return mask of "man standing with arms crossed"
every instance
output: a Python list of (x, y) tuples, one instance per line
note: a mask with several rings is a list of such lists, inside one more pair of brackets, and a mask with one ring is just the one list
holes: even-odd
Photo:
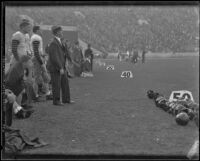
[[(50, 44), (49, 45), (48, 49), (49, 51), (49, 58), (47, 63), (47, 67), (50, 73), (51, 77), (52, 84), (53, 100), (53, 104), (58, 106), (62, 106), (64, 102), (65, 103), (74, 103), (74, 101), (71, 101), (70, 96), (70, 92), (68, 79), (67, 72), (65, 67), (66, 59), (68, 59), (71, 63), (71, 59), (66, 51), (66, 49), (63, 44), (61, 40), (63, 37), (62, 29), (61, 26), (52, 26), (51, 30), (54, 37)], [(62, 103), (60, 100), (60, 90), (62, 93)]]
[(51, 93), (49, 89), (49, 85), (50, 79), (48, 75), (45, 63), (42, 56), (43, 56), (43, 45), (42, 36), (41, 38), (42, 33), (40, 29), (40, 26), (34, 26), (33, 29), (33, 35), (31, 37), (31, 50), (32, 50), (34, 54), (33, 61), (34, 66), (33, 70), (34, 72), (34, 76), (36, 83), (35, 82), (36, 86), (35, 88), (36, 90), (36, 98), (40, 97), (39, 96), (38, 91), (38, 85), (41, 84), (44, 86), (46, 98), (48, 100), (52, 99), (52, 97)]

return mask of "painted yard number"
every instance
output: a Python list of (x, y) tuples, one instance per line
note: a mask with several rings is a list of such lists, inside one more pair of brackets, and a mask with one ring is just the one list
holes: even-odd
[(132, 72), (130, 71), (123, 71), (121, 75), (122, 78), (133, 78)]
[(114, 70), (114, 65), (108, 65), (106, 69), (109, 70)]
[(192, 99), (190, 100), (194, 101), (192, 94), (190, 91), (183, 90), (181, 91), (173, 91), (170, 96), (169, 101), (175, 101), (180, 98), (183, 98), (184, 100), (188, 99)]

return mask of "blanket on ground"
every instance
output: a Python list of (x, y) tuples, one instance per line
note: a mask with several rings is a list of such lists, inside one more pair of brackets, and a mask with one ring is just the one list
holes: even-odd
[(22, 130), (12, 128), (7, 126), (5, 126), (3, 127), (4, 139), (4, 149), (5, 153), (17, 153), (27, 148), (36, 148), (48, 145), (48, 144), (44, 142), (37, 137), (36, 137), (32, 139), (30, 138), (21, 131)]

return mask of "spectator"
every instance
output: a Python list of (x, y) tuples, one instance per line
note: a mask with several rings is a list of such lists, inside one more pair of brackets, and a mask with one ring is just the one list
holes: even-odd
[(79, 44), (78, 40), (75, 44), (75, 47), (73, 48), (72, 59), (75, 63), (77, 65), (74, 65), (74, 74), (75, 76), (80, 77), (82, 72), (83, 72), (83, 65), (82, 67), (83, 61), (83, 57), (82, 50), (79, 45)]
[(134, 50), (132, 58), (132, 61), (134, 64), (138, 62), (138, 56), (139, 58), (138, 51), (136, 50)]
[(91, 68), (90, 66), (91, 73), (93, 70), (93, 51), (91, 50), (91, 46), (92, 45), (88, 44), (88, 48), (86, 49), (84, 54), (85, 58), (90, 60), (90, 64)]
[(147, 53), (145, 49), (142, 51), (142, 63), (145, 63), (145, 57), (146, 53)]
[[(49, 58), (47, 63), (47, 67), (50, 72), (52, 85), (53, 99), (53, 104), (58, 106), (62, 106), (64, 102), (65, 103), (72, 103), (75, 102), (70, 99), (70, 92), (67, 74), (66, 67), (65, 69), (66, 59), (67, 59), (71, 60), (67, 52), (64, 51), (66, 50), (62, 43), (61, 38), (63, 38), (62, 28), (59, 26), (52, 26), (52, 33), (54, 37), (53, 41), (50, 43), (48, 48)], [(60, 94), (60, 90), (62, 93), (62, 101), (61, 103)]]

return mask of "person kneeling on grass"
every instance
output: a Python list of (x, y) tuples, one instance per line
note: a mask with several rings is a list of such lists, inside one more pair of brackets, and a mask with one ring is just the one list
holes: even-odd
[(19, 106), (16, 101), (16, 97), (13, 93), (13, 92), (8, 89), (5, 89), (5, 92), (3, 96), (5, 101), (5, 105), (3, 109), (2, 131), (3, 149), (3, 155), (6, 154), (16, 154), (16, 153), (21, 151), (27, 147), (31, 148), (36, 148), (44, 146), (47, 145), (49, 145), (38, 138), (31, 139), (18, 129), (14, 129), (12, 126), (13, 118), (12, 120), (13, 112), (17, 118), (26, 118), (30, 116), (33, 111), (34, 110), (26, 110), (22, 108), (24, 107)]
[(15, 117), (21, 119), (30, 117), (30, 115), (35, 111), (31, 109), (25, 110), (27, 109), (25, 109), (16, 102), (16, 97), (12, 91), (8, 89), (5, 89), (4, 97), (5, 101), (5, 105), (3, 111), (4, 111), (5, 123), (7, 126), (11, 126), (12, 123), (13, 113)]

